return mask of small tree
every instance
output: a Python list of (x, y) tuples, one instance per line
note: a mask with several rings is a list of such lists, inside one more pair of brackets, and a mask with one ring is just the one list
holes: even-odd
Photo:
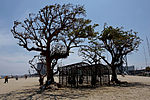
[(81, 46), (79, 50), (79, 56), (82, 56), (84, 61), (85, 61), (92, 65), (93, 64), (100, 64), (101, 62), (101, 54), (103, 51), (102, 46), (101, 48), (101, 44), (98, 43), (96, 36), (98, 34), (95, 34), (95, 38), (90, 38), (88, 44)]
[(123, 60), (126, 55), (134, 51), (138, 50), (139, 44), (141, 43), (141, 39), (137, 36), (137, 32), (133, 32), (132, 30), (128, 31), (123, 31), (122, 28), (114, 28), (111, 26), (108, 27), (104, 26), (104, 30), (103, 30), (101, 35), (99, 36), (99, 40), (102, 41), (103, 47), (102, 45), (103, 49), (104, 49), (109, 52), (111, 56), (111, 60), (110, 62), (105, 59), (105, 57), (102, 57), (102, 58), (108, 65), (109, 66), (111, 67), (112, 71), (112, 81), (116, 81), (114, 82), (118, 83), (120, 82), (117, 78), (116, 68), (122, 66), (124, 62)]
[[(43, 70), (47, 71), (46, 70), (45, 57), (39, 56), (41, 55), (38, 55), (34, 56), (32, 60), (29, 60), (29, 63), (31, 66), (32, 69), (33, 67), (34, 71), (35, 69), (39, 77), (39, 81), (40, 85), (43, 85), (43, 81), (45, 76), (46, 76), (46, 72), (44, 73), (42, 73), (42, 69)], [(42, 65), (38, 68), (37, 64), (39, 63)]]
[(14, 25), (11, 31), (13, 34), (14, 38), (18, 39), (19, 40), (18, 44), (29, 51), (35, 51), (40, 52), (41, 55), (45, 57), (46, 61), (47, 76), (47, 80), (51, 80), (53, 83), (54, 77), (53, 79), (54, 71), (53, 73), (54, 67), (55, 66), (52, 66), (53, 61), (56, 64), (58, 59), (65, 58), (69, 56), (69, 52), (71, 48), (78, 47), (83, 41), (84, 43), (84, 39), (90, 36), (92, 36), (92, 34), (94, 30), (92, 29), (96, 26), (89, 25), (91, 21), (83, 18), (81, 18), (85, 16), (85, 10), (82, 6), (76, 5), (78, 6), (74, 6), (70, 4), (65, 5), (61, 5), (57, 4), (53, 5), (47, 6), (40, 10), (38, 14), (29, 14), (29, 18), (25, 19), (23, 22), (15, 21), (14, 20)]

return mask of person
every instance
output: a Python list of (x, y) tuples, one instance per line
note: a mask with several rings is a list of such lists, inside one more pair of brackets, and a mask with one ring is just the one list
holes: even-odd
[(18, 76), (16, 74), (16, 80), (18, 80)]
[(27, 75), (25, 75), (25, 79), (27, 79)]
[(6, 76), (4, 77), (5, 81), (4, 83), (8, 83), (8, 76)]

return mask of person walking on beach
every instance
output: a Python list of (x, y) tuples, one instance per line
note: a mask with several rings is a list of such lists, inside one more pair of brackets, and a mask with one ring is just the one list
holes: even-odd
[(8, 83), (8, 76), (6, 76), (4, 77), (5, 81), (4, 83)]
[(25, 75), (25, 79), (27, 79), (27, 75)]
[(16, 74), (16, 80), (18, 80), (18, 76)]

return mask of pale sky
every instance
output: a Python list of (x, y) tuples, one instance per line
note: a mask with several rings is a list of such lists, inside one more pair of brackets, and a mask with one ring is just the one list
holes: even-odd
[[(144, 51), (144, 47), (145, 48), (146, 56), (148, 65), (150, 65), (150, 57), (148, 51), (147, 43), (146, 40), (146, 36), (148, 37), (149, 43), (150, 41), (150, 8), (150, 0), (1, 0), (0, 3), (0, 75), (5, 74), (24, 74), (28, 73), (29, 66), (28, 61), (30, 59), (37, 53), (35, 52), (29, 52), (21, 47), (18, 46), (17, 41), (13, 37), (11, 32), (10, 31), (13, 25), (13, 21), (17, 20), (22, 21), (27, 17), (29, 13), (36, 13), (42, 8), (47, 5), (58, 3), (62, 4), (67, 3), (77, 4), (84, 5), (87, 13), (87, 18), (100, 25), (97, 29), (98, 32), (102, 31), (103, 26), (105, 22), (109, 25), (111, 25), (115, 27), (119, 27), (123, 26), (124, 30), (128, 30), (133, 29), (133, 31), (135, 31), (139, 33), (139, 35), (143, 40), (139, 48), (139, 51), (132, 54), (128, 56), (128, 65), (135, 65), (136, 69), (143, 68), (146, 66)], [(71, 54), (68, 58), (62, 61), (63, 65), (69, 64), (82, 61), (81, 60), (81, 58), (76, 54)]]

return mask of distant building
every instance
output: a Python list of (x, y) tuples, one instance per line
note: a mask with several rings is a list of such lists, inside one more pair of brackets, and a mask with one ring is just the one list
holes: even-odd
[(46, 67), (44, 63), (39, 62), (38, 64), (37, 62), (37, 69), (40, 70), (42, 71), (40, 72), (42, 75), (46, 74)]
[(127, 72), (134, 71), (135, 70), (135, 66), (127, 66), (123, 68), (125, 69), (124, 70)]
[(134, 75), (135, 70), (135, 66), (125, 66), (124, 68), (124, 72), (130, 75)]
[(124, 73), (125, 74), (134, 75), (135, 67), (136, 66), (124, 66), (117, 68), (117, 73), (119, 74), (123, 74)]

